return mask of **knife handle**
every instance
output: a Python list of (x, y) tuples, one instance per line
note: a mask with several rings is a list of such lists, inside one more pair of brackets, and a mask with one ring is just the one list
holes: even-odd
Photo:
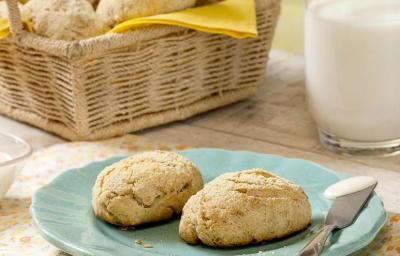
[(319, 256), (323, 250), (325, 244), (330, 234), (337, 227), (334, 225), (325, 225), (311, 240), (303, 249), (298, 255), (301, 256)]

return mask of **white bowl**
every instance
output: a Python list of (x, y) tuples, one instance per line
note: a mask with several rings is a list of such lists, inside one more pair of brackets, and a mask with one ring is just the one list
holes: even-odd
[(15, 180), (17, 176), (23, 165), (24, 160), (32, 154), (32, 148), (27, 142), (22, 139), (18, 137), (4, 132), (0, 132), (0, 200), (5, 195)]

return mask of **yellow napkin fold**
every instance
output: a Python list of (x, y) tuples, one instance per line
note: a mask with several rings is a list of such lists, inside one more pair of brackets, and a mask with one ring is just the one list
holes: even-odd
[[(257, 25), (255, 0), (226, 0), (218, 3), (205, 6), (187, 9), (182, 11), (134, 19), (129, 20), (118, 25), (111, 30), (113, 32), (124, 32), (142, 26), (153, 24), (162, 24), (179, 26), (210, 33), (223, 34), (236, 38), (257, 37)], [(6, 37), (10, 34), (8, 21), (4, 19), (0, 19), (0, 40)], [(24, 24), (30, 32), (32, 30), (31, 25), (25, 21)]]
[(0, 19), (0, 40), (7, 37), (8, 36), (10, 32), (9, 29), (8, 20), (4, 19)]
[(218, 3), (200, 7), (192, 8), (177, 12), (152, 16), (132, 19), (122, 23), (113, 28), (111, 32), (123, 32), (140, 26), (152, 24), (162, 24), (179, 26), (210, 33), (224, 34), (236, 38), (257, 37), (257, 25), (255, 0), (226, 0)]
[[(0, 19), (0, 40), (5, 38), (9, 36), (10, 32), (8, 20), (6, 19)], [(32, 32), (33, 30), (32, 25), (30, 22), (24, 21), (23, 22), (24, 27), (27, 31)]]

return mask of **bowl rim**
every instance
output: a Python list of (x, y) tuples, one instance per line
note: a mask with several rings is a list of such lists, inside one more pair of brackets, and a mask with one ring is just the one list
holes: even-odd
[[(3, 167), (17, 163), (27, 158), (33, 153), (33, 149), (31, 145), (28, 142), (21, 138), (13, 134), (6, 132), (0, 131), (0, 135), (5, 135), (3, 136), (9, 137), (16, 141), (17, 141), (22, 144), (25, 148), (25, 151), (20, 155), (16, 157), (9, 160), (3, 161), (5, 162), (0, 162), (0, 167)], [(7, 154), (6, 152), (3, 153)]]

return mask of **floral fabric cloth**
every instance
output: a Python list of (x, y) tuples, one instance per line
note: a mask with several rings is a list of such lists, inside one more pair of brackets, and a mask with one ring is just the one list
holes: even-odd
[[(185, 145), (176, 145), (166, 144), (150, 141), (144, 138), (131, 135), (127, 135), (119, 138), (96, 142), (75, 142), (57, 145), (48, 148), (35, 153), (28, 161), (20, 174), (18, 179), (4, 199), (0, 200), (0, 256), (17, 256), (28, 255), (33, 256), (62, 255), (66, 255), (45, 241), (36, 231), (31, 222), (29, 211), (32, 196), (36, 190), (64, 171), (73, 168), (79, 167), (91, 162), (106, 159), (113, 156), (130, 154), (140, 151), (160, 149), (165, 150), (181, 150), (187, 148)], [(400, 255), (400, 214), (389, 214), (388, 222), (384, 229), (378, 235), (374, 242), (357, 254), (358, 256), (371, 255), (382, 255), (389, 256)]]

